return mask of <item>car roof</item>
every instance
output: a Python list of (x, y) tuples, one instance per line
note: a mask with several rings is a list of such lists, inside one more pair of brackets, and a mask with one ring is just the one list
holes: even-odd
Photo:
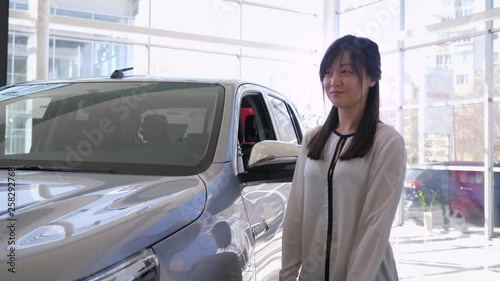
[(103, 83), (128, 82), (171, 82), (194, 83), (223, 84), (237, 86), (245, 84), (251, 84), (260, 86), (266, 88), (270, 90), (268, 87), (242, 79), (236, 78), (226, 78), (222, 79), (212, 78), (199, 78), (177, 77), (167, 77), (148, 75), (130, 75), (123, 78), (97, 77), (72, 78), (66, 79), (38, 80), (29, 81), (17, 83), (9, 86), (25, 85), (31, 85), (53, 83), (94, 83), (96, 82)]
[[(23, 86), (47, 84), (63, 84), (67, 83), (71, 84), (84, 83), (109, 83), (132, 82), (167, 82), (190, 83), (201, 83), (222, 85), (226, 87), (232, 87), (236, 89), (243, 85), (257, 86), (273, 93), (283, 99), (289, 100), (289, 98), (277, 91), (262, 84), (239, 78), (208, 78), (186, 77), (178, 77), (172, 76), (168, 77), (148, 75), (131, 75), (121, 78), (112, 78), (103, 76), (101, 77), (90, 77), (74, 78), (62, 79), (40, 80), (26, 81), (0, 87), (1, 90), (15, 86)], [(234, 93), (233, 91), (229, 91), (226, 93)]]
[[(445, 161), (443, 162), (434, 162), (426, 164), (426, 165), (431, 166), (435, 166), (433, 165), (440, 166), (484, 166), (484, 162), (478, 161)], [(499, 167), (500, 165), (500, 163), (498, 163), (494, 164), (495, 167)]]

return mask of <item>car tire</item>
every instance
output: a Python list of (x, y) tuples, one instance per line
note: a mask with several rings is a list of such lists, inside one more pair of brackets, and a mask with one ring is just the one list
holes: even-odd
[(469, 217), (466, 211), (460, 208), (452, 208), (450, 214), (450, 227), (454, 229), (461, 232), (465, 232), (468, 230), (469, 226), (469, 221), (470, 223)]

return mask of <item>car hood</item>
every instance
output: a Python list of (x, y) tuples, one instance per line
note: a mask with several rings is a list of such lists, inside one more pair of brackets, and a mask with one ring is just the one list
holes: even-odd
[[(9, 280), (75, 280), (92, 274), (124, 259), (161, 240), (187, 225), (201, 215), (206, 201), (206, 189), (201, 179), (197, 176), (171, 177), (83, 173), (68, 173), (41, 171), (16, 171), (15, 176), (8, 178), (6, 170), (0, 178), (0, 202), (7, 202), (0, 205), (0, 245), (4, 254), (0, 256), (0, 271), (3, 276), (9, 272), (9, 268), (15, 267), (16, 274), (10, 274)], [(12, 203), (9, 207), (8, 202), (15, 202), (15, 209)]]

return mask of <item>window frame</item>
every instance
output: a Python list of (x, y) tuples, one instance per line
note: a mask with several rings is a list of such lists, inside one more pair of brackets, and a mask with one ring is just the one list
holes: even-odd
[(280, 123), (275, 112), (274, 111), (273, 100), (276, 100), (281, 102), (284, 104), (291, 122), (295, 135), (298, 144), (302, 143), (301, 142), (301, 133), (298, 121), (288, 101), (275, 95), (270, 94), (268, 95), (269, 99), (270, 107), (270, 112), (271, 110), (276, 126), (276, 131), (280, 137), (280, 141), (285, 141), (283, 135), (281, 131), (281, 127), (279, 125)]

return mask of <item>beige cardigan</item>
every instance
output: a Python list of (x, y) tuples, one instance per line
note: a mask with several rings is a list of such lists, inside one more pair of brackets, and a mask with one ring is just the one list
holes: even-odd
[[(353, 136), (343, 136), (336, 132), (332, 133), (326, 144), (323, 160), (313, 160), (307, 157), (306, 147), (312, 135), (318, 128), (308, 132), (302, 143), (289, 198), (284, 222), (282, 268), (280, 272), (280, 281), (298, 280), (363, 281), (385, 281), (398, 280), (398, 275), (389, 239), (391, 228), (402, 191), (406, 165), (406, 154), (403, 137), (392, 127), (379, 122), (372, 149), (364, 157), (344, 161), (339, 159), (333, 169), (332, 186), (330, 195), (331, 211), (329, 216), (328, 173), (331, 161), (338, 143), (343, 137), (346, 141), (341, 150), (345, 152)], [(329, 261), (326, 261), (327, 236), (331, 242)], [(325, 269), (329, 266), (329, 278), (325, 278)], [(332, 232), (328, 235), (328, 226), (329, 218)]]

